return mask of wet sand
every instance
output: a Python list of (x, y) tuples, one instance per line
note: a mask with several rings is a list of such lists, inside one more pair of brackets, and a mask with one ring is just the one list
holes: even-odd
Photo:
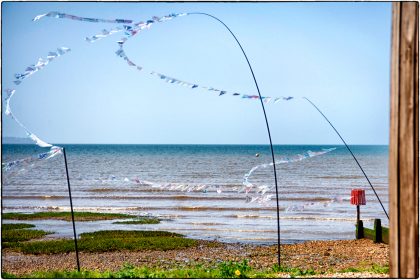
[[(256, 269), (271, 268), (277, 261), (277, 246), (266, 246), (248, 245), (237, 243), (233, 244), (204, 241), (199, 241), (197, 246), (183, 249), (164, 251), (154, 251), (148, 250), (135, 252), (125, 251), (98, 253), (80, 253), (80, 262), (82, 269), (96, 270), (103, 271), (120, 269), (124, 263), (129, 263), (135, 266), (159, 267), (165, 269), (186, 267), (197, 264), (201, 264), (210, 266), (219, 262), (231, 260), (236, 261), (249, 260), (249, 265)], [(335, 277), (346, 278), (372, 278), (390, 277), (386, 274), (362, 273), (335, 273), (347, 268), (369, 268), (373, 265), (388, 266), (389, 254), (389, 246), (383, 243), (378, 244), (366, 239), (359, 240), (321, 241), (312, 241), (296, 244), (281, 245), (281, 258), (282, 266), (293, 267), (304, 269), (312, 268), (318, 272), (326, 272), (321, 277), (331, 278)], [(56, 270), (75, 270), (75, 254), (33, 255), (27, 255), (4, 249), (2, 253), (2, 271), (19, 275), (25, 274), (37, 271)], [(279, 277), (288, 277), (283, 272)]]

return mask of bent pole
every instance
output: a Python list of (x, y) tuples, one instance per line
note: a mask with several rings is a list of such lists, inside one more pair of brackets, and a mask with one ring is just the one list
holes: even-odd
[(389, 216), (384, 206), (377, 193), (369, 179), (362, 167), (350, 148), (337, 130), (332, 124), (329, 120), (322, 112), (312, 101), (305, 97), (302, 98), (306, 100), (324, 117), (324, 118), (329, 124), (340, 138), (350, 153), (365, 177), (370, 186), (378, 200), (384, 212), (388, 219), (389, 221)]
[(242, 46), (234, 34), (226, 24), (215, 16), (205, 13), (195, 12), (197, 13), (188, 13), (188, 15), (202, 15), (210, 17), (218, 21), (228, 30), (235, 40), (240, 48), (246, 60), (252, 75), (259, 97), (265, 120), (268, 135), (269, 139), (272, 159), (273, 167), (273, 171), (275, 184), (276, 194), (277, 218), (277, 232), (278, 238), (277, 242), (278, 248), (278, 265), (280, 268), (280, 226), (279, 203), (279, 197), (277, 179), (275, 160), (274, 151), (271, 136), (269, 125), (265, 109), (262, 98), (257, 81), (252, 68), (249, 60)]
[(71, 214), (73, 230), (75, 247), (76, 258), (77, 266), (78, 271), (80, 272), (79, 252), (78, 253), (77, 237), (75, 223), (73, 207), (71, 191), (69, 175), (68, 168), (67, 159), (65, 149), (64, 147), (62, 148), (63, 152), (64, 159), (66, 174), (67, 182), (69, 194), (70, 206), (71, 210)]

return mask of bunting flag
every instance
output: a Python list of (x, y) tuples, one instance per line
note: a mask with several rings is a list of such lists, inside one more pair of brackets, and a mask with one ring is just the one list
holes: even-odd
[(312, 208), (321, 207), (327, 207), (331, 205), (333, 203), (343, 203), (344, 200), (348, 200), (351, 198), (348, 198), (346, 199), (340, 196), (337, 196), (333, 198), (323, 202), (310, 202), (298, 205), (292, 205), (286, 208), (285, 212), (295, 212), (299, 211), (301, 212), (308, 209)]
[[(302, 153), (304, 154), (298, 154), (294, 156), (290, 157), (283, 157), (279, 160), (275, 161), (276, 165), (279, 164), (292, 163), (301, 161), (305, 159), (325, 154), (335, 150), (337, 148), (331, 148), (327, 149), (322, 149), (322, 151), (315, 152), (308, 150), (309, 151)], [(244, 190), (247, 192), (251, 189), (246, 189), (253, 186), (253, 184), (249, 182), (249, 178), (255, 170), (259, 169), (260, 168), (266, 168), (270, 166), (273, 166), (273, 163), (268, 163), (264, 164), (261, 164), (254, 167), (247, 173), (244, 175), (243, 180), (243, 185), (245, 186)]]
[[(23, 80), (24, 80), (35, 73), (42, 69), (56, 58), (61, 56), (65, 54), (70, 51), (70, 48), (65, 47), (61, 47), (53, 51), (49, 52), (46, 59), (39, 58), (37, 63), (31, 65), (26, 68), (25, 72), (16, 74), (14, 75), (16, 80), (13, 82), (17, 85), (21, 84)], [(18, 125), (24, 129), (28, 137), (37, 145), (41, 147), (52, 147), (52, 145), (42, 140), (34, 134), (27, 129), (16, 117), (13, 113), (11, 109), (10, 102), (12, 98), (16, 91), (15, 89), (5, 89), (6, 95), (5, 104), (6, 102), (6, 107), (5, 114), (11, 117)]]
[(157, 188), (162, 190), (173, 191), (198, 192), (203, 192), (205, 193), (213, 191), (218, 193), (222, 193), (222, 186), (215, 184), (205, 184), (199, 183), (201, 184), (187, 183), (170, 183), (164, 182), (166, 183), (153, 182), (145, 180), (141, 180), (138, 176), (130, 179), (126, 177), (118, 177), (114, 175), (110, 175), (107, 179), (96, 179), (99, 183), (106, 184), (118, 183), (133, 184), (146, 187)]
[[(167, 191), (191, 192), (214, 193), (220, 194), (226, 191), (246, 194), (245, 198), (245, 202), (252, 203), (266, 204), (274, 197), (274, 193), (267, 193), (274, 188), (263, 185), (257, 186), (247, 181), (252, 173), (259, 168), (265, 168), (273, 164), (262, 164), (252, 168), (244, 177), (243, 187), (233, 187), (225, 190), (222, 185), (218, 184), (188, 183), (167, 183), (153, 182), (141, 179), (137, 176), (130, 179), (126, 177), (118, 177), (112, 174), (106, 179), (97, 178), (94, 180), (101, 184), (113, 184), (117, 183), (126, 184), (134, 184), (139, 186), (155, 188)], [(28, 169), (41, 161), (50, 159), (63, 152), (61, 147), (53, 146), (49, 151), (30, 157), (5, 163), (2, 163), (2, 169), (6, 178), (10, 173), (23, 171)], [(290, 157), (285, 157), (276, 162), (276, 164), (284, 164), (298, 162), (304, 159), (324, 154), (336, 149), (334, 147), (317, 152), (310, 151)], [(337, 197), (326, 202), (311, 202), (306, 204), (289, 206), (285, 211), (302, 211), (308, 208), (318, 206), (327, 206), (334, 202), (341, 202)]]
[[(153, 24), (157, 23), (166, 22), (175, 18), (190, 15), (187, 13), (174, 13), (161, 17), (155, 16), (151, 19), (144, 22), (142, 21), (135, 23), (131, 20), (108, 20), (93, 18), (86, 18), (55, 12), (52, 12), (35, 17), (34, 21), (46, 16), (57, 18), (65, 18), (82, 21), (91, 22), (120, 23), (129, 23), (109, 30), (104, 29), (98, 34), (85, 38), (86, 41), (92, 43), (116, 33), (124, 31), (125, 37), (118, 41), (119, 49), (115, 52), (117, 56), (123, 59), (130, 66), (140, 71), (144, 71), (144, 67), (137, 64), (127, 56), (124, 50), (124, 45), (128, 40), (130, 38), (138, 34), (143, 30), (150, 29)], [(220, 90), (213, 87), (199, 85), (195, 83), (185, 81), (154, 71), (145, 71), (148, 73), (168, 83), (180, 85), (191, 89), (200, 88), (211, 92), (215, 92), (219, 96), (225, 95), (240, 96), (245, 99), (259, 99), (259, 95), (250, 95), (227, 91), (228, 90)], [(267, 104), (271, 103), (275, 104), (281, 101), (287, 101), (295, 98), (291, 96), (272, 97), (264, 96), (260, 98)]]
[[(223, 186), (219, 184), (187, 183), (169, 183), (167, 182), (163, 183), (141, 180), (138, 176), (131, 179), (124, 177), (119, 177), (112, 175), (105, 179), (95, 179), (102, 184), (110, 184), (114, 183), (135, 184), (141, 186), (161, 189), (167, 191), (194, 192), (202, 192), (206, 193), (215, 192), (220, 194), (226, 191), (246, 194), (245, 198), (245, 202), (250, 203), (257, 202), (255, 203), (266, 204), (275, 196), (272, 192), (273, 187), (271, 187), (264, 185), (257, 186), (249, 182), (249, 178), (256, 169), (261, 168), (265, 168), (273, 164), (262, 164), (252, 168), (248, 173), (244, 175), (243, 187), (235, 187), (224, 190)], [(287, 164), (301, 161), (305, 159), (325, 154), (336, 149), (337, 148), (331, 148), (327, 149), (323, 149), (317, 152), (309, 151), (289, 157), (284, 157), (277, 161), (276, 164)], [(307, 205), (290, 207), (288, 211), (297, 211), (303, 207), (313, 206), (313, 203)]]
[[(144, 29), (149, 29), (153, 23), (158, 22), (162, 22), (167, 21), (176, 17), (188, 15), (186, 12), (181, 14), (173, 14), (159, 18), (160, 17), (153, 17), (152, 19), (145, 22), (141, 22), (132, 26), (125, 25), (124, 28), (126, 30), (125, 35), (127, 36), (116, 42), (119, 44), (119, 49), (115, 52), (117, 56), (121, 58), (126, 61), (128, 65), (134, 67), (141, 72), (145, 68), (139, 65), (138, 65), (131, 60), (126, 54), (124, 50), (124, 45), (128, 40), (130, 38), (134, 36)], [(241, 96), (246, 99), (260, 99), (259, 95), (248, 95), (242, 94), (235, 92), (231, 92), (224, 90), (220, 90), (213, 87), (203, 86), (194, 83), (183, 81), (173, 77), (153, 71), (148, 73), (155, 76), (164, 81), (168, 83), (175, 84), (187, 87), (191, 89), (200, 88), (208, 91), (215, 92), (220, 96), (224, 95)], [(269, 104), (270, 102), (277, 103), (282, 100), (288, 101), (294, 98), (291, 96), (283, 96), (279, 97), (261, 97), (265, 104)], [(97, 40), (89, 40), (91, 43)]]
[(5, 90), (6, 94), (6, 98), (5, 100), (6, 104), (6, 108), (5, 113), (7, 115), (11, 115), (12, 113), (10, 106), (10, 101), (13, 95), (15, 94), (16, 90), (12, 89), (7, 89)]
[(27, 67), (24, 73), (19, 73), (14, 75), (16, 80), (13, 82), (17, 85), (19, 85), (22, 81), (36, 72), (44, 68), (50, 62), (56, 58), (70, 51), (70, 49), (66, 47), (61, 47), (54, 51), (49, 52), (46, 59), (40, 58), (39, 57), (38, 62)]
[[(247, 173), (243, 176), (243, 188), (239, 191), (247, 193), (247, 199), (246, 197), (247, 202), (252, 202), (256, 201), (262, 203), (269, 201), (273, 196), (272, 194), (265, 194), (269, 191), (273, 189), (273, 187), (269, 187), (264, 185), (262, 186), (255, 186), (253, 183), (249, 182), (249, 179), (253, 172), (254, 172), (258, 169), (262, 168), (266, 168), (273, 165), (273, 163), (268, 163), (264, 164), (261, 164), (254, 167)], [(298, 154), (294, 156), (287, 157), (283, 157), (279, 160), (275, 161), (276, 165), (291, 163), (299, 162), (303, 160), (328, 153), (335, 150), (337, 148), (330, 148), (328, 149), (323, 149), (320, 151), (315, 152), (308, 150), (302, 154)]]
[(60, 147), (54, 146), (52, 147), (51, 147), (50, 151), (39, 154), (35, 156), (29, 157), (23, 159), (2, 163), (2, 171), (6, 172), (10, 172), (15, 170), (18, 169), (24, 169), (34, 165), (36, 163), (40, 161), (47, 160), (56, 156), (57, 155), (62, 153), (62, 148)]
[(81, 17), (68, 14), (53, 11), (48, 13), (39, 15), (34, 18), (33, 21), (37, 21), (44, 17), (63, 18), (80, 21), (82, 21), (94, 23), (125, 23), (129, 24), (133, 22), (132, 20), (123, 19), (119, 19), (109, 20), (105, 19), (93, 18)]
[(120, 32), (124, 30), (122, 27), (117, 27), (109, 30), (105, 29), (102, 30), (100, 34), (94, 35), (90, 37), (86, 37), (85, 40), (92, 43), (96, 41), (109, 36), (115, 33), (116, 33)]

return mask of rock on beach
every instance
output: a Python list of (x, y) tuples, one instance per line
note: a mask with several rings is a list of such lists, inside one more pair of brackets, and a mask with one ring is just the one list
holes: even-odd
[[(164, 269), (179, 268), (197, 264), (213, 265), (223, 261), (241, 261), (245, 259), (249, 259), (249, 265), (257, 269), (268, 269), (277, 263), (277, 245), (266, 246), (242, 244), (238, 243), (233, 244), (205, 241), (199, 241), (196, 246), (182, 249), (164, 251), (150, 250), (136, 251), (125, 251), (94, 253), (80, 252), (80, 264), (83, 269), (105, 271), (109, 270), (114, 271), (119, 270), (126, 262), (136, 266), (158, 267)], [(389, 246), (381, 243), (374, 243), (370, 240), (362, 239), (358, 240), (320, 241), (311, 241), (295, 244), (286, 244), (281, 246), (281, 258), (282, 266), (304, 269), (313, 269), (324, 274), (319, 277), (337, 277), (346, 278), (363, 277), (387, 277), (387, 274), (361, 273), (341, 273), (337, 276), (336, 273), (347, 268), (370, 268), (373, 264), (383, 266), (388, 265), (389, 259)], [(75, 254), (27, 255), (7, 249), (2, 249), (2, 271), (18, 275), (22, 275), (37, 271), (58, 270), (75, 270)]]

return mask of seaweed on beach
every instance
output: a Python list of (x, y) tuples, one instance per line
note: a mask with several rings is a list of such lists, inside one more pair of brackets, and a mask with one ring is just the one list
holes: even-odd
[[(132, 251), (151, 250), (156, 250), (163, 251), (176, 249), (180, 249), (196, 245), (198, 241), (182, 237), (182, 235), (174, 233), (162, 231), (110, 231), (101, 231), (89, 233), (82, 233), (78, 242), (79, 251), (86, 252), (110, 252), (126, 250)], [(18, 242), (11, 244), (3, 244), (3, 248), (8, 248), (28, 254), (49, 254), (68, 253), (74, 251), (74, 241), (70, 239), (58, 239), (54, 240), (50, 240), (27, 242)]]
[[(35, 213), (3, 213), (1, 217), (5, 220), (47, 220), (49, 219), (71, 221), (71, 212), (37, 212)], [(74, 217), (76, 221), (86, 221), (107, 220), (127, 218), (134, 218), (138, 217), (134, 215), (115, 213), (105, 213), (83, 212), (74, 212)]]
[(41, 230), (29, 230), (24, 229), (20, 230), (12, 230), (2, 231), (2, 242), (12, 242), (27, 241), (33, 239), (40, 238), (48, 234), (52, 233), (53, 232), (48, 232)]
[(130, 224), (128, 225), (137, 224), (158, 224), (160, 223), (160, 219), (151, 217), (141, 217), (133, 220), (129, 220), (113, 222), (113, 224)]
[(2, 230), (10, 230), (19, 229), (32, 228), (36, 226), (32, 224), (20, 223), (16, 223), (12, 224), (2, 224)]

